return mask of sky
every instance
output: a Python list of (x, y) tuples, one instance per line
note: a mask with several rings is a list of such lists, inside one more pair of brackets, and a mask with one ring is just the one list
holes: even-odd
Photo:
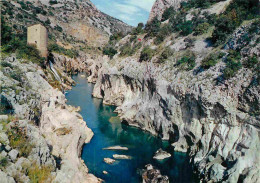
[(148, 19), (150, 11), (155, 0), (91, 0), (92, 4), (93, 2), (99, 10), (109, 15), (121, 20), (130, 25), (135, 26), (139, 23), (142, 22), (145, 24)]

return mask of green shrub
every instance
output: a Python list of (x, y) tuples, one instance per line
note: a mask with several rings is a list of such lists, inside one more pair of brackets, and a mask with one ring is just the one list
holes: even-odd
[(251, 58), (250, 56), (247, 60), (247, 61), (244, 62), (243, 65), (247, 68), (254, 68), (255, 65), (259, 63), (257, 56), (253, 56)]
[(181, 58), (181, 59), (177, 61), (176, 65), (180, 67), (183, 70), (191, 70), (195, 67), (196, 63), (195, 62), (196, 58), (194, 53), (190, 52), (188, 53)]
[(7, 157), (0, 157), (0, 168), (3, 168), (7, 166), (8, 162), (8, 161)]
[(164, 41), (165, 38), (170, 35), (172, 31), (171, 32), (171, 28), (168, 24), (166, 25), (165, 25), (161, 28), (160, 29), (159, 33), (157, 35), (154, 41), (154, 43), (158, 45), (159, 44)]
[(136, 41), (137, 40), (137, 36), (136, 35), (132, 35), (130, 38), (130, 42)]
[(141, 34), (145, 31), (143, 31), (144, 24), (142, 23), (138, 23), (138, 26), (137, 27), (133, 29), (132, 34), (132, 35), (136, 35)]
[(124, 36), (123, 32), (118, 32), (110, 36), (109, 40), (109, 44), (113, 45), (118, 41), (124, 37)]
[(27, 134), (26, 136), (26, 131), (23, 129), (22, 129), (16, 125), (12, 127), (8, 130), (8, 137), (10, 142), (10, 146), (19, 150), (19, 155), (24, 157), (28, 157), (33, 147), (33, 146), (28, 139)]
[(132, 52), (131, 43), (127, 42), (127, 43), (123, 45), (120, 49), (120, 56), (132, 55), (131, 54)]
[(193, 31), (193, 22), (191, 21), (186, 21), (180, 25), (181, 33), (181, 35), (186, 36), (192, 33)]
[(2, 67), (8, 67), (12, 69), (13, 69), (12, 63), (11, 65), (9, 62), (2, 61), (1, 64)]
[(174, 8), (175, 7), (170, 7), (168, 8), (164, 11), (162, 15), (162, 19), (160, 20), (164, 21), (167, 20), (172, 17), (176, 14), (176, 12)]
[(11, 78), (20, 82), (22, 82), (23, 73), (19, 70), (15, 69), (17, 70), (12, 70), (12, 73), (11, 71), (10, 76)]
[(210, 26), (210, 24), (205, 22), (200, 24), (195, 28), (194, 33), (196, 35), (202, 35), (202, 34), (206, 33)]
[(137, 50), (141, 48), (141, 46), (142, 46), (140, 42), (136, 43), (137, 42), (133, 43), (133, 47), (131, 44), (132, 43), (127, 42), (129, 43), (124, 44), (120, 49), (120, 56), (130, 56), (134, 55), (134, 54)]
[(139, 60), (140, 62), (144, 61), (148, 61), (151, 60), (154, 54), (154, 50), (153, 50), (149, 47), (148, 46), (144, 48), (141, 53)]
[(51, 5), (53, 5), (58, 4), (57, 0), (50, 0), (49, 3)]
[(58, 25), (57, 25), (53, 28), (56, 30), (60, 32), (64, 31), (63, 30), (62, 27), (61, 27)]
[(48, 51), (50, 52), (54, 52), (65, 55), (71, 58), (74, 58), (79, 56), (79, 54), (77, 50), (73, 49), (65, 49), (64, 47), (57, 45), (59, 44), (53, 43), (51, 44), (49, 44), (48, 47)]
[(115, 48), (109, 47), (105, 47), (103, 50), (103, 54), (106, 55), (107, 55), (111, 58), (113, 58), (114, 55), (117, 54), (117, 50), (113, 49)]
[(40, 54), (39, 50), (37, 49), (35, 45), (27, 45), (26, 43), (22, 43), (20, 47), (19, 48), (18, 50), (17, 48), (17, 58), (20, 58), (32, 61), (32, 62), (37, 64), (42, 67), (44, 66), (44, 64), (45, 58), (41, 57)]
[(240, 68), (241, 70), (242, 65), (240, 61), (241, 57), (240, 52), (234, 51), (235, 50), (231, 50), (230, 49), (229, 54), (227, 57), (226, 64), (226, 68), (224, 70), (224, 75), (225, 79), (228, 79), (233, 77), (233, 75), (234, 77)]
[(220, 44), (225, 42), (227, 38), (235, 29), (237, 27), (245, 20), (249, 20), (255, 18), (259, 16), (259, 1), (255, 0), (235, 0), (231, 2), (231, 3), (227, 8), (225, 12), (218, 18), (215, 25), (215, 29), (212, 35), (212, 39), (214, 44), (216, 45), (220, 45)]
[(205, 69), (209, 69), (210, 67), (215, 66), (218, 62), (219, 59), (224, 58), (222, 57), (226, 54), (222, 52), (218, 52), (220, 53), (212, 53), (208, 56), (202, 60), (201, 65), (201, 67)]
[(157, 35), (160, 30), (160, 27), (161, 23), (156, 16), (154, 19), (146, 24), (145, 29), (146, 32), (148, 37), (150, 36), (153, 37)]
[(174, 52), (170, 47), (166, 47), (160, 56), (158, 62), (160, 63), (164, 63), (169, 57), (173, 56)]

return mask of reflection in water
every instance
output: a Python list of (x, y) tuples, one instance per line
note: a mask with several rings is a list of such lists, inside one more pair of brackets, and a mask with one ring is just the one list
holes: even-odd
[[(73, 79), (78, 83), (72, 90), (67, 93), (66, 97), (68, 100), (68, 104), (82, 107), (80, 112), (87, 124), (94, 132), (94, 136), (90, 143), (85, 145), (82, 152), (82, 158), (85, 162), (90, 172), (108, 182), (114, 183), (131, 182), (140, 182), (141, 176), (137, 173), (146, 166), (149, 162), (161, 170), (162, 174), (169, 176), (171, 182), (196, 182), (192, 179), (193, 175), (186, 154), (173, 152), (173, 149), (168, 142), (159, 139), (146, 132), (142, 131), (139, 129), (121, 124), (117, 117), (117, 114), (113, 112), (115, 110), (115, 106), (102, 105), (102, 100), (94, 98), (91, 95), (93, 88), (92, 84), (87, 83), (86, 79), (75, 75)], [(134, 157), (130, 160), (117, 160), (115, 164), (109, 165), (103, 162), (103, 158), (112, 158), (112, 154), (124, 154)], [(171, 158), (161, 161), (157, 161), (152, 158), (155, 152), (159, 147), (173, 154)], [(116, 151), (102, 150), (102, 148), (116, 145), (125, 146), (130, 149), (127, 151)], [(107, 171), (108, 175), (102, 174), (103, 169)]]

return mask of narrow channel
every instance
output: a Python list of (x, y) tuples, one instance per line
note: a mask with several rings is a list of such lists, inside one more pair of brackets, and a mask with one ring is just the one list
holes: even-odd
[[(85, 162), (91, 173), (109, 183), (128, 183), (142, 182), (140, 171), (144, 168), (146, 164), (151, 164), (161, 170), (162, 175), (168, 175), (170, 182), (181, 183), (191, 183), (195, 181), (191, 166), (187, 155), (183, 153), (174, 152), (173, 149), (169, 143), (139, 129), (121, 124), (117, 114), (113, 112), (116, 107), (103, 104), (101, 99), (93, 98), (92, 96), (93, 84), (87, 82), (86, 77), (81, 77), (81, 75), (74, 75), (73, 78), (76, 82), (76, 86), (66, 93), (67, 103), (70, 105), (82, 107), (80, 113), (87, 124), (87, 126), (93, 130), (94, 136), (89, 144), (84, 145), (82, 153), (82, 158)], [(133, 158), (129, 160), (118, 160), (112, 165), (107, 164), (102, 160), (105, 158), (112, 158), (112, 154), (122, 154), (131, 156)], [(173, 157), (160, 161), (153, 159), (153, 154), (160, 148), (171, 153)], [(129, 151), (116, 151), (102, 150), (102, 148), (118, 145), (128, 147)], [(104, 170), (109, 173), (106, 175), (102, 173)]]

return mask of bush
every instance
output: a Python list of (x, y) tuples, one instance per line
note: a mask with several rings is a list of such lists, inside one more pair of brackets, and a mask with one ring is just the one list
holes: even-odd
[(255, 18), (260, 15), (259, 14), (259, 1), (257, 0), (235, 0), (231, 2), (231, 3), (227, 8), (225, 12), (218, 18), (215, 25), (215, 29), (213, 33), (212, 38), (213, 42), (216, 46), (222, 44), (220, 43), (224, 43), (229, 34), (231, 34), (235, 29), (237, 27), (245, 20), (249, 20)]
[(57, 25), (53, 28), (56, 30), (60, 32), (64, 31), (63, 30), (62, 27), (61, 27), (58, 25)]
[(168, 8), (163, 12), (161, 21), (163, 21), (167, 20), (172, 17), (176, 14), (176, 10), (175, 12), (174, 7), (170, 7)]
[(8, 67), (12, 69), (13, 69), (12, 63), (11, 65), (9, 62), (2, 61), (1, 64), (2, 67)]
[(154, 43), (158, 45), (159, 44), (164, 41), (165, 38), (169, 35), (170, 35), (171, 31), (171, 27), (167, 24), (168, 25), (164, 25), (160, 30), (154, 41)]
[(49, 44), (48, 47), (48, 51), (50, 52), (54, 52), (65, 55), (71, 58), (74, 58), (79, 56), (79, 54), (77, 50), (71, 49), (66, 49), (61, 46), (57, 45), (59, 44), (54, 43), (53, 44)]
[(15, 80), (21, 82), (22, 82), (23, 73), (19, 70), (12, 70), (11, 74), (10, 72), (10, 77)]
[(236, 51), (232, 50), (230, 50), (229, 55), (227, 57), (226, 64), (226, 68), (224, 70), (224, 78), (226, 79), (233, 78), (231, 77), (235, 76), (239, 69), (241, 69), (242, 65), (240, 61), (241, 57), (240, 53)]
[(156, 16), (154, 19), (146, 24), (145, 29), (146, 32), (148, 37), (150, 36), (153, 37), (157, 35), (160, 30), (160, 27), (161, 23)]
[(142, 47), (142, 45), (139, 41), (138, 43), (133, 43), (133, 47), (131, 44), (132, 43), (127, 43), (120, 48), (120, 56), (132, 56), (136, 51)]
[(142, 23), (138, 23), (138, 26), (137, 27), (133, 29), (132, 34), (132, 35), (136, 35), (141, 34), (145, 31), (143, 31), (144, 24)]
[(159, 63), (163, 63), (170, 57), (174, 54), (174, 52), (170, 47), (166, 47), (165, 49), (160, 56), (158, 61)]
[(122, 32), (118, 32), (110, 36), (109, 41), (110, 44), (112, 45), (116, 43), (118, 41), (124, 37), (124, 34)]
[(7, 166), (8, 162), (8, 161), (7, 157), (0, 157), (0, 168), (3, 168)]
[(109, 47), (105, 47), (103, 50), (103, 54), (106, 55), (107, 55), (111, 58), (113, 58), (114, 55), (117, 54), (117, 50), (113, 49), (115, 48)]
[(39, 183), (52, 182), (53, 177), (52, 177), (51, 173), (53, 169), (51, 166), (48, 166), (44, 165), (40, 166), (36, 163), (34, 163), (29, 167), (27, 169), (28, 175), (30, 179), (31, 182), (34, 183)]
[(249, 57), (246, 62), (243, 63), (243, 65), (247, 68), (254, 68), (255, 65), (259, 63), (257, 62), (259, 62), (257, 57), (255, 56), (251, 56), (253, 57)]
[(127, 43), (123, 45), (120, 49), (120, 56), (122, 56), (131, 55), (132, 49), (131, 47), (131, 43), (127, 42)]
[(195, 62), (196, 58), (194, 53), (187, 53), (187, 54), (183, 56), (180, 60), (177, 61), (176, 65), (180, 67), (183, 70), (191, 70), (195, 67), (196, 63)]
[(51, 5), (57, 4), (59, 3), (55, 0), (50, 0), (49, 3)]
[(194, 31), (194, 34), (197, 35), (201, 35), (205, 33), (206, 33), (210, 26), (210, 24), (205, 22), (206, 23), (202, 23), (197, 26)]
[(33, 146), (28, 139), (26, 133), (25, 129), (22, 129), (16, 125), (12, 127), (8, 131), (8, 137), (10, 142), (10, 146), (19, 150), (19, 155), (24, 157), (28, 157), (33, 147)]
[(208, 56), (202, 60), (201, 65), (201, 67), (205, 69), (209, 69), (210, 67), (215, 66), (218, 62), (219, 59), (224, 58), (222, 57), (226, 54), (222, 52), (218, 52), (220, 53), (212, 53)]
[(148, 46), (144, 48), (141, 53), (139, 60), (139, 62), (146, 61), (147, 61), (151, 60), (154, 54), (154, 50), (153, 50), (149, 47)]
[(181, 35), (186, 36), (192, 33), (193, 31), (193, 25), (192, 21), (185, 21), (184, 23), (180, 25), (181, 33)]
[(35, 45), (27, 45), (27, 44), (23, 42), (19, 48), (18, 50), (17, 48), (17, 58), (20, 58), (29, 60), (34, 63), (38, 64), (39, 66), (43, 67), (44, 65), (45, 58), (41, 57), (40, 54), (39, 50), (37, 49)]

